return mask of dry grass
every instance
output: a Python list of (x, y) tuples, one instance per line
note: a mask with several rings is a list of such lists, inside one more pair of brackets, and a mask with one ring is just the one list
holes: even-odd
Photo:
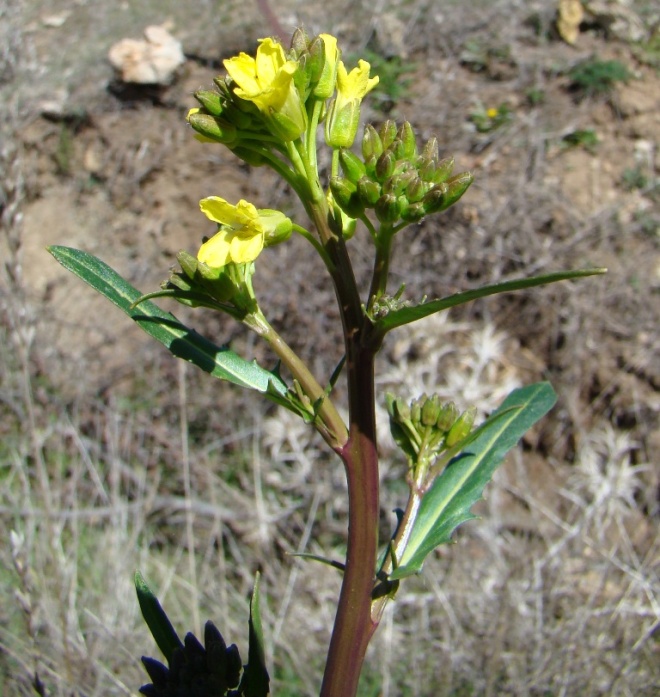
[[(651, 250), (654, 244), (636, 228), (617, 228), (614, 203), (578, 216), (553, 187), (547, 152), (560, 129), (550, 127), (558, 101), (521, 116), (515, 127), (478, 142), (462, 126), (475, 98), (492, 99), (503, 87), (486, 79), (451, 90), (463, 74), (457, 59), (464, 38), (484, 35), (484, 18), (500, 27), (499, 37), (513, 42), (521, 31), (524, 2), (481, 3), (485, 16), (469, 21), (449, 2), (441, 23), (427, 3), (417, 2), (406, 16), (412, 52), (431, 46), (429, 74), (438, 78), (406, 105), (430, 132), (446, 123), (445, 136), (482, 170), (472, 204), (447, 220), (443, 235), (430, 223), (405, 241), (416, 273), (411, 284), (434, 295), (465, 283), (503, 279), (530, 265), (536, 270), (586, 260), (615, 264), (612, 283), (582, 291), (562, 289), (435, 320), (392, 336), (381, 358), (379, 387), (408, 395), (434, 391), (486, 413), (514, 386), (550, 374), (561, 394), (560, 408), (516, 451), (488, 489), (479, 520), (461, 528), (456, 543), (429, 560), (421, 577), (407, 581), (389, 608), (371, 647), (361, 692), (364, 697), (503, 695), (655, 695), (660, 682), (658, 632), (660, 625), (660, 534), (657, 527), (659, 475), (651, 430), (657, 405), (638, 386), (652, 384), (653, 311), (630, 280), (635, 261), (626, 258), (636, 234)], [(124, 336), (125, 324), (109, 315), (104, 330), (119, 337), (102, 355), (65, 344), (53, 330), (58, 307), (48, 303), (48, 289), (38, 285), (24, 216), (54, 176), (19, 138), (20, 105), (12, 103), (1, 118), (0, 426), (0, 695), (131, 695), (146, 678), (137, 659), (157, 651), (139, 615), (130, 579), (136, 567), (151, 581), (178, 629), (196, 631), (208, 617), (246, 654), (247, 600), (256, 569), (263, 572), (264, 622), (277, 696), (316, 695), (340, 582), (335, 571), (288, 555), (300, 551), (341, 559), (345, 540), (346, 506), (343, 472), (308, 428), (291, 417), (175, 363), (156, 349)], [(123, 182), (121, 170), (103, 186), (109, 200), (120, 190), (129, 192), (112, 214), (149, 218), (150, 185), (173, 165), (162, 147), (145, 179)], [(313, 303), (313, 313), (292, 340), (326, 373), (337, 355), (322, 363), (307, 335), (328, 327), (322, 316), (330, 301), (307, 268), (291, 273), (297, 289)], [(383, 536), (389, 533), (406, 491), (383, 417)], [(5, 50), (0, 54), (0, 78), (31, 70), (36, 57), (33, 34), (22, 45), (14, 11), (9, 41), (26, 47), (20, 56)], [(69, 314), (66, 331), (91, 334), (91, 319)], [(277, 320), (288, 330), (304, 311), (285, 303)], [(379, 24), (374, 8), (363, 2), (356, 10), (369, 27)], [(160, 250), (150, 259), (161, 276), (169, 263)], [(313, 11), (290, 4), (286, 22)], [(275, 287), (270, 301), (288, 300), (272, 279), (263, 279)], [(605, 325), (626, 341), (606, 343)], [(544, 90), (553, 88), (544, 71), (534, 77)], [(357, 246), (359, 272), (368, 266), (364, 250)], [(334, 336), (328, 333), (320, 349), (333, 351)], [(158, 249), (164, 237), (149, 232), (150, 245)], [(79, 188), (72, 200), (84, 207), (86, 193)], [(634, 330), (620, 324), (633, 316), (641, 321)], [(78, 294), (59, 300), (67, 312)], [(219, 163), (200, 163), (203, 177)], [(167, 147), (182, 155), (177, 135)], [(234, 169), (237, 181), (247, 187), (245, 173)], [(75, 177), (58, 190), (81, 187)], [(260, 355), (247, 338), (240, 347)], [(585, 113), (569, 112), (578, 126)], [(195, 197), (209, 194), (195, 182)], [(145, 129), (134, 137), (149, 144)], [(528, 74), (514, 88), (528, 88)]]

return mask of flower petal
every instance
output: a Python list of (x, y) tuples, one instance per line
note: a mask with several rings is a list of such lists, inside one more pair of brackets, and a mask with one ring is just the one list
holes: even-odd
[(231, 252), (230, 240), (231, 230), (229, 233), (225, 230), (221, 230), (201, 246), (197, 256), (198, 260), (213, 268), (220, 268), (225, 266), (230, 260), (230, 250)]

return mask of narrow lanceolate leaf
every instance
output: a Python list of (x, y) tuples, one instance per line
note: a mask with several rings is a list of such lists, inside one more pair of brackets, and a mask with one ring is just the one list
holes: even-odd
[(265, 654), (263, 632), (260, 611), (259, 574), (257, 574), (250, 605), (249, 633), (248, 664), (244, 667), (244, 671), (239, 688), (239, 694), (249, 697), (266, 697), (270, 694), (269, 683), (269, 676), (265, 662)]
[(145, 301), (132, 308), (132, 303), (142, 296), (141, 292), (132, 286), (106, 264), (95, 257), (82, 251), (60, 246), (52, 246), (48, 249), (58, 262), (78, 276), (122, 310), (146, 332), (166, 346), (173, 355), (188, 361), (214, 376), (246, 388), (257, 390), (278, 403), (286, 403), (286, 385), (278, 375), (264, 369), (254, 362), (247, 361), (227, 348), (217, 346), (193, 330), (184, 325), (172, 314), (164, 311), (150, 301)]
[(137, 571), (134, 580), (140, 608), (146, 623), (157, 645), (169, 663), (175, 649), (184, 647), (182, 643), (155, 595), (151, 591), (140, 572)]
[(427, 302), (415, 306), (403, 307), (393, 311), (377, 321), (377, 327), (382, 333), (440, 312), (480, 298), (501, 293), (515, 291), (565, 280), (580, 278), (595, 275), (604, 274), (607, 270), (603, 268), (594, 268), (572, 271), (560, 272), (516, 280), (485, 286)]
[(481, 427), (479, 435), (456, 457), (452, 460), (424, 496), (407, 545), (400, 559), (397, 569), (390, 574), (390, 579), (399, 579), (419, 572), (427, 556), (439, 545), (450, 541), (452, 533), (458, 525), (475, 517), (471, 512), (471, 508), (481, 497), (484, 488), (508, 451), (514, 447), (527, 430), (550, 410), (556, 401), (556, 395), (550, 384), (543, 382), (512, 391), (502, 404)]

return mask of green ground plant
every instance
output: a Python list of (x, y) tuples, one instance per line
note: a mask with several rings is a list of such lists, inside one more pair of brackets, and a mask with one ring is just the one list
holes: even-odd
[(568, 74), (571, 81), (571, 88), (581, 97), (608, 96), (618, 82), (627, 82), (632, 76), (627, 67), (621, 62), (617, 60), (608, 60), (604, 61), (596, 58), (591, 58), (581, 62), (572, 68)]
[[(300, 200), (311, 223), (299, 224), (278, 210), (262, 209), (243, 199), (234, 204), (214, 194), (201, 200), (200, 210), (218, 227), (194, 255), (184, 250), (177, 255), (178, 264), (160, 290), (144, 295), (98, 258), (68, 247), (51, 246), (52, 256), (122, 310), (175, 356), (190, 362), (212, 376), (260, 394), (313, 427), (344, 466), (348, 493), (348, 543), (344, 560), (309, 555), (327, 573), (341, 573), (342, 583), (320, 691), (322, 697), (354, 697), (367, 649), (388, 605), (408, 578), (418, 573), (434, 550), (450, 541), (458, 525), (474, 517), (472, 509), (506, 454), (555, 403), (555, 393), (547, 382), (514, 389), (485, 421), (477, 425), (474, 406), (464, 410), (432, 393), (406, 400), (389, 393), (386, 398), (391, 433), (407, 465), (405, 480), (407, 495), (397, 511), (397, 524), (384, 541), (379, 541), (379, 465), (375, 409), (375, 359), (389, 332), (486, 296), (602, 273), (603, 269), (564, 271), (489, 285), (435, 299), (405, 297), (405, 287), (389, 288), (395, 244), (404, 255), (408, 245), (403, 229), (456, 203), (473, 182), (470, 172), (454, 174), (454, 158), (440, 158), (437, 139), (418, 144), (411, 124), (386, 121), (379, 129), (366, 125), (358, 155), (352, 149), (358, 133), (362, 101), (379, 83), (365, 59), (348, 71), (334, 37), (325, 33), (312, 38), (298, 30), (288, 50), (276, 39), (262, 39), (254, 56), (243, 53), (224, 62), (227, 75), (216, 78), (215, 88), (195, 93), (199, 107), (191, 109), (186, 119), (201, 141), (225, 146), (248, 165), (268, 167), (283, 178)], [(265, 656), (258, 575), (250, 601), (247, 658), (226, 641), (212, 622), (206, 623), (201, 641), (188, 632), (182, 641), (155, 595), (138, 572), (135, 582), (140, 608), (165, 662), (142, 658), (151, 682), (140, 689), (149, 697), (177, 695), (266, 697), (271, 691)], [(330, 376), (316, 376), (272, 326), (261, 307), (253, 282), (258, 262), (268, 260), (268, 247), (285, 243), (295, 233), (309, 242), (317, 252), (333, 284), (344, 335), (344, 356)], [(165, 296), (189, 307), (204, 307), (230, 316), (266, 342), (279, 359), (276, 366), (265, 368), (198, 334), (151, 301)], [(357, 234), (367, 235), (373, 246), (373, 268), (368, 288), (358, 288), (351, 255), (351, 239)], [(329, 177), (318, 168), (320, 141), (332, 150)], [(335, 388), (345, 378), (349, 417), (344, 419)]]

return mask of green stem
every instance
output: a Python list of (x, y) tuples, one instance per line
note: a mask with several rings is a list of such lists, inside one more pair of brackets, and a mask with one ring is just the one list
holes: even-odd
[(376, 256), (372, 276), (372, 280), (368, 300), (368, 306), (370, 310), (374, 300), (386, 294), (392, 246), (394, 235), (391, 226), (387, 225), (383, 225), (378, 233), (376, 241)]
[(328, 444), (336, 451), (340, 452), (347, 443), (349, 436), (343, 420), (337, 411), (332, 401), (305, 364), (268, 322), (260, 311), (247, 316), (243, 321), (266, 340), (300, 385), (304, 393), (310, 400), (312, 404), (319, 404), (317, 428)]

